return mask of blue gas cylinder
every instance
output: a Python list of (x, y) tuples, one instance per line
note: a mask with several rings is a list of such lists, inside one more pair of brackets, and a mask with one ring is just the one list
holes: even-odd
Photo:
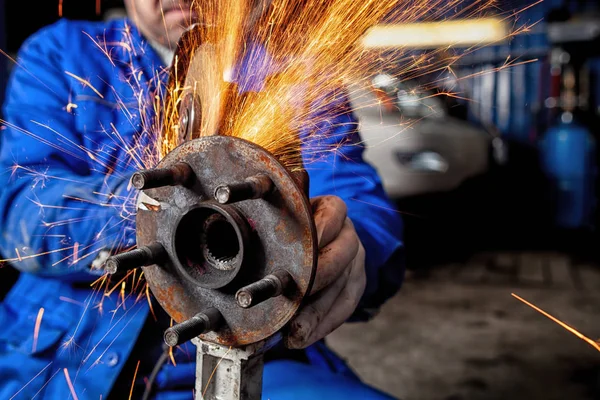
[(561, 117), (559, 122), (548, 130), (541, 140), (540, 147), (540, 154), (542, 166), (548, 180), (552, 200), (555, 207), (555, 222), (558, 227), (570, 229), (589, 228), (593, 226), (593, 216), (596, 203), (595, 194), (596, 164), (596, 142), (590, 131), (569, 113), (564, 113)]

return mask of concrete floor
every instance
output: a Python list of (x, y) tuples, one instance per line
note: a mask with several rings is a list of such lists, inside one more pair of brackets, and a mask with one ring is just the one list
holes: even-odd
[(562, 254), (514, 254), (481, 254), (467, 264), (440, 266), (426, 276), (409, 274), (404, 286), (399, 294), (384, 305), (380, 314), (368, 323), (343, 326), (329, 337), (329, 344), (344, 357), (366, 382), (404, 400), (489, 400), (496, 399), (561, 400), (600, 399), (600, 352), (536, 311), (511, 296), (514, 292), (595, 340), (600, 337), (600, 267), (575, 263)]

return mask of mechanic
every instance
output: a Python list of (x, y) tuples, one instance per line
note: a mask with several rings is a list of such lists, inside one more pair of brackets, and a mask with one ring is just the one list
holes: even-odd
[[(35, 398), (124, 399), (133, 390), (132, 398), (192, 399), (195, 376), (195, 349), (191, 342), (173, 349), (172, 358), (162, 342), (162, 334), (171, 321), (154, 300), (114, 290), (109, 296), (101, 286), (102, 269), (97, 267), (106, 251), (135, 246), (135, 218), (121, 205), (135, 194), (128, 184), (132, 173), (139, 168), (128, 151), (137, 143), (150, 140), (153, 95), (165, 84), (166, 74), (156, 73), (168, 69), (176, 42), (195, 16), (178, 0), (124, 0), (129, 17), (103, 22), (74, 21), (63, 19), (34, 33), (22, 46), (7, 89), (0, 153), (0, 251), (21, 273), (0, 309), (0, 398)], [(262, 397), (266, 399), (319, 398), (387, 399), (391, 397), (362, 383), (343, 360), (325, 345), (324, 338), (346, 321), (365, 321), (400, 288), (403, 277), (402, 221), (384, 194), (377, 172), (363, 160), (357, 123), (344, 98), (345, 111), (315, 128), (339, 151), (327, 152), (310, 164), (310, 192), (321, 250), (313, 293), (287, 329), (282, 344), (266, 354)], [(142, 108), (137, 100), (146, 99)]]

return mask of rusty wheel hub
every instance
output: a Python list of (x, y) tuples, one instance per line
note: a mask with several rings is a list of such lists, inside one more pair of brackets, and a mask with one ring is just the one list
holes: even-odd
[(137, 214), (137, 250), (112, 257), (106, 264), (112, 272), (142, 266), (151, 291), (162, 306), (177, 323), (186, 323), (164, 337), (167, 342), (177, 343), (199, 335), (204, 340), (231, 346), (251, 344), (267, 338), (281, 329), (293, 316), (311, 287), (317, 260), (316, 232), (307, 195), (302, 188), (306, 186), (301, 174), (291, 174), (265, 150), (245, 140), (222, 136), (209, 136), (186, 142), (167, 155), (155, 169), (136, 173), (132, 179), (132, 184), (152, 200), (151, 204), (142, 204)]

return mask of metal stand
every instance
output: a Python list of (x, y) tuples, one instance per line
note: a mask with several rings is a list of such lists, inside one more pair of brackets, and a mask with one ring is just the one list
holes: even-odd
[(195, 396), (196, 400), (260, 400), (262, 395), (262, 381), (264, 361), (264, 353), (271, 348), (282, 338), (279, 334), (273, 337), (257, 343), (242, 347), (231, 347), (203, 341), (198, 338), (192, 339), (197, 348), (197, 354)]

